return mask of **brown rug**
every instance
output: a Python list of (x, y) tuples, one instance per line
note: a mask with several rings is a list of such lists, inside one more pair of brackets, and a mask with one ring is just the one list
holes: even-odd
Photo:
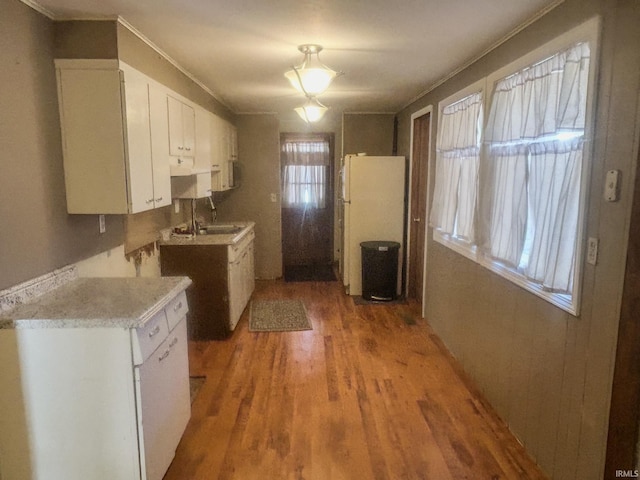
[(308, 318), (304, 304), (301, 300), (255, 300), (251, 302), (249, 326), (249, 330), (254, 332), (311, 330), (312, 328)]

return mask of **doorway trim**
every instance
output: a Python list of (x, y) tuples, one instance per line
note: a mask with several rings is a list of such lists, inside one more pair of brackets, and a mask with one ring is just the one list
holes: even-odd
[[(414, 138), (414, 123), (416, 119), (425, 115), (430, 114), (431, 118), (429, 126), (429, 149), (427, 159), (427, 172), (426, 213), (426, 217), (423, 228), (425, 229), (424, 241), (425, 241), (422, 265), (423, 285), (421, 312), (422, 317), (425, 318), (425, 303), (427, 262), (428, 237), (428, 221), (430, 198), (432, 161), (432, 155), (433, 145), (432, 141), (434, 120), (433, 115), (433, 105), (429, 105), (411, 114), (410, 127), (409, 168), (408, 186), (411, 187), (412, 183), (414, 160), (413, 156)], [(408, 214), (407, 221), (407, 241), (406, 261), (407, 267), (405, 275), (406, 286), (405, 291), (409, 292), (409, 270), (408, 266), (410, 258), (410, 250), (416, 246), (411, 245), (410, 238), (412, 222)], [(411, 191), (408, 195), (407, 213), (411, 213)]]

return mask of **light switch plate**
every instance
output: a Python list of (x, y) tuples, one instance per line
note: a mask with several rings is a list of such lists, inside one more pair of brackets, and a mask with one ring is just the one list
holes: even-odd
[(598, 251), (598, 238), (588, 237), (587, 254), (587, 262), (592, 265), (596, 265), (597, 261)]
[(620, 170), (609, 170), (606, 175), (605, 182), (604, 195), (604, 199), (608, 202), (614, 202), (618, 200), (618, 190)]

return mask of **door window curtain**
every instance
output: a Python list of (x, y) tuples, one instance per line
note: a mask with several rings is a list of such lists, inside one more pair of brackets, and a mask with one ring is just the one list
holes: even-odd
[(473, 243), (475, 235), (475, 215), (480, 147), (480, 126), (482, 110), (482, 92), (476, 92), (441, 109), (436, 147), (436, 177), (434, 195), (430, 217), (430, 225), (438, 231), (469, 243)]
[(496, 82), (485, 133), (488, 154), (482, 163), (481, 177), (484, 183), (480, 194), (481, 232), (480, 244), (487, 255), (519, 271), (531, 280), (542, 285), (545, 290), (570, 294), (573, 286), (573, 273), (577, 249), (581, 182), (590, 51), (587, 43), (580, 43)]
[(285, 134), (281, 143), (282, 187), (282, 201), (283, 207), (325, 208), (327, 203), (326, 197), (329, 165), (330, 165), (330, 147), (329, 140), (324, 135), (295, 136), (287, 137)]

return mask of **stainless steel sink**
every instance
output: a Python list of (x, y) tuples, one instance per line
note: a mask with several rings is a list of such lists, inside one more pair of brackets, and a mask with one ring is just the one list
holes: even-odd
[(219, 234), (219, 235), (230, 234), (234, 234), (242, 231), (244, 227), (242, 226), (230, 224), (220, 224), (218, 225), (210, 225), (201, 227), (199, 231), (200, 234), (210, 235), (214, 235)]

